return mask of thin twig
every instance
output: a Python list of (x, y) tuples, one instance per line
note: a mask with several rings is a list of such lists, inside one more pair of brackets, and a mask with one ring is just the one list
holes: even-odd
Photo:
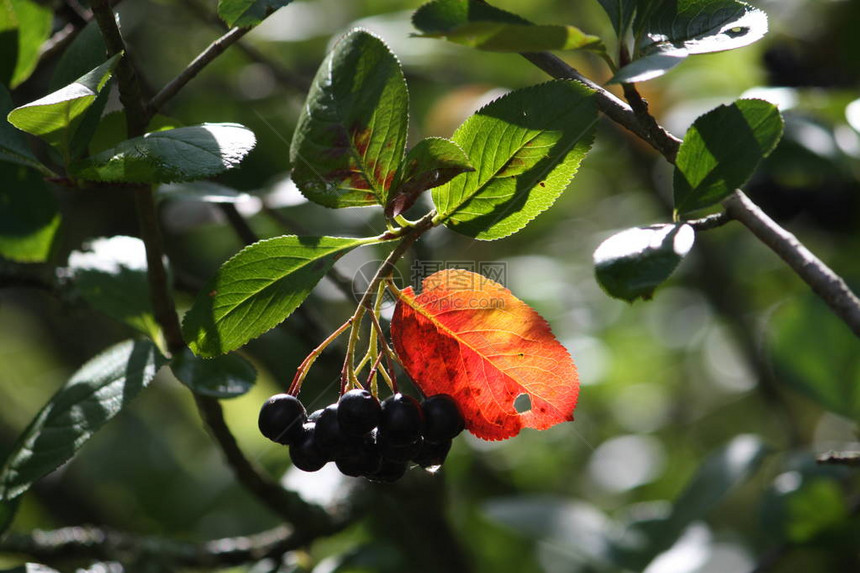
[(48, 531), (37, 530), (27, 534), (9, 534), (0, 541), (0, 552), (23, 554), (42, 562), (49, 562), (57, 560), (84, 559), (107, 561), (137, 562), (146, 557), (167, 561), (176, 566), (202, 568), (234, 566), (257, 561), (267, 557), (278, 557), (302, 545), (292, 528), (281, 526), (252, 535), (218, 539), (196, 543), (151, 536), (138, 536), (122, 532), (90, 526), (77, 526)]
[(251, 27), (245, 28), (233, 28), (213, 42), (191, 62), (188, 66), (166, 85), (151, 99), (146, 108), (147, 118), (152, 117), (189, 82), (201, 71), (228, 48), (251, 30)]
[(710, 230), (724, 226), (732, 220), (732, 217), (725, 211), (713, 214), (699, 219), (683, 221), (684, 223), (691, 226), (696, 232)]
[[(836, 315), (846, 323), (856, 335), (860, 338), (860, 300), (837, 274), (812, 253), (791, 234), (776, 223), (759, 208), (741, 190), (736, 190), (733, 194), (723, 201), (723, 205), (730, 217), (739, 221), (788, 264), (797, 275), (808, 284), (817, 295), (829, 305)], [(674, 163), (680, 144), (679, 140), (661, 128), (660, 133), (655, 133), (640, 121), (633, 109), (608, 91), (585, 78), (576, 70), (554, 55), (547, 53), (523, 53), (524, 57), (553, 77), (580, 81), (595, 90), (598, 108), (611, 119), (629, 130), (647, 142), (665, 157), (670, 163)]]
[(818, 464), (827, 465), (842, 465), (852, 467), (860, 467), (860, 452), (856, 451), (829, 451), (816, 457), (816, 461)]

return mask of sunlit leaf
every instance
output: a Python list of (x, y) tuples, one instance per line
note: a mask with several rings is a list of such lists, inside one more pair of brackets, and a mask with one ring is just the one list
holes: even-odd
[(38, 63), (41, 45), (50, 37), (53, 16), (51, 7), (31, 0), (0, 0), (0, 84), (5, 84), (12, 88), (17, 87), (32, 74)]
[(91, 240), (82, 251), (74, 251), (69, 255), (68, 266), (65, 272), (72, 281), (73, 291), (95, 309), (128, 325), (155, 340), (159, 340), (160, 330), (151, 305), (147, 269), (146, 251), (143, 242), (138, 238), (122, 236)]
[[(547, 322), (535, 311), (496, 282), (466, 270), (443, 270), (424, 279), (422, 292), (416, 295), (411, 287), (403, 290), (396, 306), (391, 327), (393, 343), (406, 371), (425, 395), (443, 393), (451, 395), (458, 403), (466, 421), (466, 428), (480, 439), (499, 440), (516, 436), (523, 427), (546, 429), (556, 424), (572, 420), (579, 389), (578, 374), (569, 353), (554, 337)], [(514, 403), (522, 393), (529, 397), (530, 407), (521, 413)]]
[(422, 32), (422, 37), (442, 37), (454, 43), (489, 51), (514, 52), (531, 52), (547, 50), (604, 49), (599, 37), (586, 34), (576, 27), (567, 25), (543, 25), (533, 24), (518, 16), (476, 0), (436, 0), (424, 5), (416, 11), (413, 17), (413, 25)]
[(203, 289), (184, 318), (182, 327), (186, 342), (197, 356), (213, 357), (236, 349), (282, 322), (297, 308), (340, 256), (361, 245), (372, 243), (375, 239), (358, 239), (331, 237), (309, 237), (284, 236), (257, 242), (245, 248), (223, 264), (213, 279)]
[(456, 177), (448, 183), (433, 190), (432, 197), (439, 213), (438, 219), (451, 229), (466, 235), (484, 240), (498, 239), (518, 231), (539, 214), (551, 206), (569, 184), (592, 143), (597, 111), (592, 91), (577, 82), (553, 81), (509, 93), (484, 107), (457, 129), (452, 138), (466, 153), (477, 170)]
[(62, 53), (49, 83), (49, 90), (54, 91), (74, 82), (78, 78), (100, 65), (104, 62), (106, 47), (97, 22), (93, 20), (85, 25), (71, 43), (63, 49)]
[(465, 153), (455, 142), (442, 138), (426, 138), (414, 146), (409, 152), (395, 175), (391, 193), (385, 211), (387, 216), (396, 216), (409, 209), (424, 191), (444, 184), (457, 175), (474, 169)]
[[(637, 28), (644, 33), (642, 42), (637, 53), (637, 59), (623, 68), (612, 78), (611, 83), (644, 81), (662, 75), (690, 55), (724, 51), (746, 46), (762, 38), (768, 31), (767, 15), (762, 11), (738, 0), (679, 0), (670, 2), (652, 2), (648, 8), (651, 12), (640, 18), (637, 14)], [(645, 12), (640, 5), (640, 12)]]
[(674, 195), (675, 209), (681, 214), (714, 205), (729, 195), (748, 180), (762, 159), (771, 153), (781, 138), (783, 130), (783, 121), (778, 109), (772, 103), (755, 99), (741, 99), (728, 106), (722, 105), (699, 117), (688, 130), (677, 154), (674, 176)]
[(399, 62), (379, 38), (363, 30), (354, 30), (341, 39), (319, 68), (298, 121), (290, 151), (293, 180), (307, 199), (329, 207), (344, 207), (386, 204), (390, 187), (404, 154), (407, 132), (408, 96), (406, 84)]
[(773, 365), (781, 381), (789, 385), (827, 409), (856, 420), (860, 419), (860, 343), (840, 319), (834, 315), (826, 305), (818, 299), (810, 296), (784, 303), (773, 314), (766, 330), (769, 351)]
[(153, 343), (147, 340), (133, 341), (129, 340), (107, 349), (82, 366), (40, 411), (20, 438), (0, 469), (0, 500), (13, 499), (27, 490), (31, 484), (69, 460), (99, 428), (122, 410), (152, 379), (165, 360)]
[(113, 70), (122, 54), (118, 54), (72, 83), (40, 99), (14, 109), (8, 115), (8, 121), (23, 131), (41, 137), (67, 155), (74, 134), (85, 114), (109, 79)]
[(19, 262), (45, 262), (49, 257), (61, 219), (56, 199), (41, 175), (29, 168), (0, 161), (0, 256)]
[(73, 166), (72, 172), (75, 177), (91, 181), (142, 183), (162, 183), (193, 180), (216, 175), (237, 166), (257, 143), (253, 132), (241, 125), (232, 123), (214, 123), (152, 132), (124, 141), (112, 148), (82, 160)]
[(691, 249), (695, 239), (695, 233), (688, 224), (664, 224), (645, 227), (638, 227), (625, 230), (610, 237), (601, 243), (595, 251), (593, 256), (596, 278), (605, 291), (611, 296), (632, 302), (636, 298), (650, 299), (655, 289), (667, 279)]
[(31, 151), (22, 133), (7, 121), (6, 116), (13, 107), (11, 96), (4, 86), (0, 84), (0, 161), (12, 162), (31, 167), (41, 168), (41, 164)]
[(229, 27), (250, 27), (255, 26), (262, 22), (267, 16), (279, 9), (291, 3), (293, 0), (219, 0), (218, 5), (218, 15)]
[(209, 359), (203, 359), (194, 355), (190, 350), (186, 349), (174, 357), (171, 363), (171, 369), (178, 380), (198, 394), (221, 399), (237, 397), (246, 393), (252, 388), (256, 378), (256, 371), (250, 363), (236, 354), (229, 354)]

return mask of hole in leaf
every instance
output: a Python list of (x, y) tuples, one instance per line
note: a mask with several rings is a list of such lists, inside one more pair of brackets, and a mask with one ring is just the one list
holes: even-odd
[(725, 31), (725, 34), (732, 38), (735, 38), (746, 35), (750, 30), (748, 27), (736, 26)]
[(517, 412), (521, 414), (527, 412), (531, 409), (531, 402), (530, 398), (528, 394), (523, 393), (518, 395), (514, 402), (514, 406)]

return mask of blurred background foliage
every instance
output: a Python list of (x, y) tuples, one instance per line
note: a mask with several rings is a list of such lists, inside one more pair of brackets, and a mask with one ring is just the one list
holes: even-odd
[[(439, 475), (413, 470), (402, 485), (369, 487), (369, 518), (278, 563), (260, 563), (250, 571), (364, 572), (470, 570), (503, 573), (645, 570), (649, 573), (860, 571), (860, 481), (856, 469), (815, 464), (815, 456), (829, 450), (860, 450), (860, 344), (774, 255), (736, 223), (698, 235), (693, 252), (651, 302), (629, 305), (603, 295), (593, 276), (591, 252), (618, 229), (670, 220), (671, 170), (662, 158), (617, 126), (603, 120), (595, 145), (567, 193), (522, 232), (498, 242), (475, 242), (441, 228), (425, 236), (413, 253), (422, 260), (505, 262), (507, 287), (545, 316), (578, 364), (583, 386), (575, 422), (494, 444), (461, 436)], [(330, 210), (305, 201), (289, 181), (288, 145), (308, 83), (335, 37), (356, 25), (379, 34), (401, 60), (410, 87), (411, 137), (447, 136), (478, 107), (507, 90), (545, 81), (543, 74), (519, 56), (472, 51), (436, 40), (414, 38), (409, 18), (420, 2), (401, 0), (297, 0), (269, 18), (243, 40), (253, 53), (234, 47), (198, 76), (163, 112), (176, 123), (239, 122), (255, 131), (259, 144), (242, 165), (217, 182), (248, 194), (236, 207), (261, 238), (291, 232), (353, 236), (375, 234), (384, 226), (378, 209)], [(690, 58), (669, 74), (640, 86), (656, 119), (680, 136), (699, 114), (740, 97), (761, 97), (779, 104), (786, 118), (785, 138), (746, 188), (750, 196), (858, 289), (860, 282), (860, 3), (848, 0), (753, 0), (770, 16), (770, 32), (761, 42), (736, 51)], [(193, 540), (250, 534), (278, 524), (278, 518), (240, 488), (201, 426), (191, 395), (164, 370), (150, 389), (85, 446), (78, 456), (23, 497), (12, 532), (90, 523), (137, 533)], [(0, 291), (0, 452), (7, 449), (46, 400), (86, 358), (133, 333), (70, 297), (14, 287)], [(286, 451), (259, 436), (255, 417), (264, 398), (286, 388), (297, 365), (312, 347), (346, 318), (355, 304), (325, 279), (298, 314), (242, 351), (258, 367), (259, 381), (250, 393), (224, 403), (229, 424), (248, 455), (311, 500), (332, 500), (350, 478), (291, 471)], [(151, 96), (219, 34), (214, 2), (201, 0), (125, 0), (118, 8), (123, 32)], [(165, 196), (160, 208), (181, 311), (187, 309), (200, 285), (241, 245), (219, 206)], [(137, 234), (132, 198), (126, 191), (55, 189), (64, 219), (52, 260), (58, 264), (93, 237)], [(613, 42), (611, 25), (594, 0), (496, 0), (495, 4), (539, 23), (570, 23)], [(339, 357), (334, 355), (316, 365), (301, 394), (310, 411), (334, 400)], [(48, 93), (55, 57), (13, 92), (16, 106)], [(564, 59), (600, 83), (611, 75), (597, 58), (571, 52)], [(385, 252), (362, 248), (337, 264), (347, 277)], [(2, 554), (0, 565), (14, 566), (22, 557)], [(408, 259), (399, 269), (405, 283), (411, 275)], [(147, 562), (140, 570), (159, 570), (158, 563)]]

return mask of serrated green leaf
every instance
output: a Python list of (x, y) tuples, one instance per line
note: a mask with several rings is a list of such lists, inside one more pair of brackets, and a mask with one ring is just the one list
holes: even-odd
[(445, 184), (458, 174), (475, 171), (464, 151), (455, 142), (442, 138), (426, 138), (414, 146), (409, 152), (395, 175), (393, 189), (385, 210), (386, 215), (390, 217), (396, 216), (409, 209), (424, 191)]
[(282, 322), (297, 308), (339, 257), (356, 247), (374, 242), (376, 239), (283, 236), (257, 242), (245, 248), (223, 264), (215, 276), (201, 292), (184, 318), (182, 328), (186, 342), (197, 356), (214, 357), (236, 349)]
[(354, 30), (340, 40), (319, 68), (298, 121), (290, 151), (293, 180), (307, 199), (334, 208), (385, 204), (394, 175), (404, 156), (408, 118), (408, 92), (399, 62), (379, 38), (363, 30)]
[(751, 477), (759, 468), (770, 450), (757, 436), (746, 434), (737, 436), (726, 445), (709, 455), (681, 494), (673, 503), (671, 509), (667, 514), (654, 519), (630, 521), (625, 532), (615, 537), (612, 550), (615, 561), (625, 569), (642, 570), (658, 555), (673, 545), (685, 529), (695, 521), (702, 519), (734, 488)]
[(456, 177), (448, 183), (433, 190), (432, 196), (438, 211), (437, 219), (453, 230), (478, 239), (489, 240), (505, 237), (521, 229), (536, 216), (551, 206), (568, 185), (592, 143), (597, 114), (593, 92), (577, 82), (552, 81), (509, 93), (484, 107), (457, 129), (452, 139), (465, 151), (476, 170)]
[(860, 343), (840, 319), (835, 316), (823, 302), (811, 296), (786, 302), (773, 313), (767, 329), (767, 344), (774, 369), (778, 375), (778, 379), (810, 398), (826, 409), (854, 420), (860, 420)]
[(652, 2), (649, 7), (640, 1), (636, 27), (638, 31), (643, 33), (643, 40), (637, 50), (637, 59), (619, 70), (609, 83), (631, 83), (659, 77), (690, 55), (718, 52), (743, 47), (761, 39), (768, 31), (767, 15), (762, 11), (738, 0), (679, 0), (670, 2)]
[(112, 148), (85, 159), (73, 165), (71, 171), (74, 176), (83, 180), (109, 182), (145, 183), (149, 184), (195, 180), (216, 175), (237, 166), (257, 142), (253, 132), (241, 125), (232, 123), (208, 124), (152, 132), (124, 141)]
[(187, 349), (174, 357), (171, 363), (171, 368), (177, 379), (197, 394), (223, 399), (240, 396), (248, 392), (253, 386), (256, 379), (256, 369), (247, 361), (236, 354), (229, 354), (208, 359), (201, 359)]
[(748, 180), (761, 160), (772, 152), (782, 136), (783, 120), (776, 106), (766, 101), (753, 99), (741, 99), (728, 106), (719, 106), (696, 120), (687, 132), (677, 154), (674, 175), (674, 201), (676, 212), (686, 213), (714, 205), (729, 195)]
[(574, 26), (560, 25), (542, 25), (534, 24), (513, 14), (474, 0), (437, 0), (421, 6), (413, 16), (413, 25), (423, 32), (422, 37), (440, 37), (455, 43), (487, 51), (514, 52), (531, 52), (549, 50), (595, 49), (605, 50), (599, 37), (586, 34)]
[(593, 256), (596, 278), (603, 289), (611, 296), (631, 302), (638, 298), (650, 299), (655, 289), (669, 277), (693, 246), (695, 234), (691, 226), (684, 224), (664, 224), (645, 227), (631, 228), (616, 234), (603, 241), (595, 251)]
[(19, 262), (44, 262), (49, 256), (61, 219), (56, 199), (40, 174), (24, 166), (0, 162), (0, 242), (0, 256)]
[(30, 0), (0, 0), (0, 83), (16, 88), (32, 74), (38, 63), (40, 47), (50, 37), (53, 13), (49, 7)]
[(133, 341), (129, 340), (118, 344), (104, 351), (82, 366), (37, 415), (20, 438), (0, 469), (0, 500), (14, 499), (27, 490), (31, 484), (69, 460), (97, 430), (121, 411), (152, 379), (158, 370), (166, 361), (150, 340)]
[[(95, 155), (117, 146), (128, 139), (126, 117), (124, 110), (117, 110), (104, 115), (100, 119), (89, 144), (90, 154)], [(150, 119), (147, 128), (149, 133), (185, 127), (182, 123), (173, 118), (157, 114)]]
[(255, 26), (262, 22), (267, 16), (279, 9), (291, 3), (293, 0), (219, 0), (217, 9), (219, 17), (230, 27), (250, 27)]
[(118, 61), (121, 54), (117, 54), (101, 65), (81, 77), (76, 81), (40, 99), (12, 110), (8, 115), (8, 121), (21, 130), (44, 139), (63, 153), (64, 157), (68, 157), (72, 138), (85, 113), (95, 101), (97, 96), (110, 78), (112, 70)]
[(72, 281), (73, 291), (95, 309), (133, 328), (154, 340), (160, 340), (160, 329), (154, 315), (150, 299), (145, 246), (140, 239), (126, 236), (115, 236), (108, 238), (101, 238), (90, 241), (82, 251), (73, 251), (69, 256), (68, 267), (64, 272)]
[(0, 161), (6, 161), (40, 169), (44, 169), (40, 162), (32, 153), (22, 133), (7, 121), (6, 116), (13, 107), (11, 96), (4, 86), (0, 84)]

